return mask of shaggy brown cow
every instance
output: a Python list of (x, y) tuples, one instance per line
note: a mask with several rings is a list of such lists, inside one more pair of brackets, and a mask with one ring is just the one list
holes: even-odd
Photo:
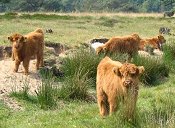
[(138, 86), (139, 79), (138, 78), (140, 74), (144, 72), (144, 67), (142, 66), (138, 66), (138, 67), (133, 64), (127, 63), (122, 64), (121, 62), (111, 60), (109, 57), (105, 57), (99, 64), (97, 68), (96, 88), (97, 92), (97, 98), (101, 116), (105, 116), (114, 112), (119, 104), (120, 99), (123, 99), (124, 104), (127, 105), (127, 115), (129, 118), (133, 116), (136, 103), (137, 99), (138, 91), (139, 87)]
[(25, 71), (24, 70), (24, 74), (28, 75), (29, 62), (32, 56), (36, 55), (37, 58), (36, 69), (39, 69), (39, 66), (43, 66), (43, 59), (44, 41), (44, 34), (42, 30), (43, 29), (37, 29), (33, 32), (29, 33), (28, 34), (24, 36), (20, 34), (14, 34), (8, 38), (12, 43), (12, 59), (15, 60), (15, 65), (14, 72), (17, 72), (19, 67), (20, 63), (23, 62), (23, 66)]
[(162, 45), (166, 42), (165, 38), (161, 35), (159, 35), (156, 37), (146, 39), (142, 39), (140, 42), (139, 46), (139, 50), (144, 50), (145, 46), (150, 46), (154, 48), (155, 49), (163, 50), (162, 49)]
[(103, 45), (98, 47), (96, 50), (97, 55), (98, 54), (102, 52), (106, 53), (104, 54), (111, 53), (127, 53), (129, 56), (130, 59), (134, 54), (138, 53), (139, 43), (141, 39), (138, 34), (133, 34), (129, 36), (119, 37), (114, 37), (112, 38), (107, 42)]

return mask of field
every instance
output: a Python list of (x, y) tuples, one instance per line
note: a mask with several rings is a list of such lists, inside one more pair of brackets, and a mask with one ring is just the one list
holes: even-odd
[[(113, 115), (105, 118), (104, 119), (100, 117), (98, 107), (96, 102), (89, 102), (81, 100), (67, 100), (61, 99), (57, 101), (57, 107), (53, 109), (41, 109), (36, 96), (31, 96), (27, 98), (22, 98), (17, 93), (14, 97), (21, 103), (25, 110), (21, 111), (13, 111), (10, 109), (0, 101), (0, 128), (9, 128), (13, 127), (18, 128), (33, 128), (37, 127), (56, 128), (119, 128), (169, 128), (175, 128), (175, 78), (174, 80), (175, 75), (170, 66), (170, 72), (169, 76), (159, 83), (158, 83), (153, 86), (146, 86), (142, 83), (140, 87), (137, 105), (137, 115), (135, 121), (123, 121), (120, 116), (120, 111)], [(114, 36), (128, 35), (132, 33), (138, 33), (142, 38), (151, 37), (158, 35), (159, 29), (161, 27), (167, 27), (171, 28), (171, 32), (175, 34), (175, 22), (174, 18), (164, 18), (159, 14), (146, 15), (146, 14), (139, 15), (131, 14), (124, 15), (124, 14), (77, 14), (46, 14), (48, 15), (40, 14), (29, 14), (25, 13), (20, 15), (10, 14), (2, 14), (0, 18), (0, 25), (1, 29), (0, 34), (0, 45), (10, 45), (7, 39), (9, 35), (15, 32), (23, 33), (27, 33), (37, 28), (49, 29), (53, 29), (53, 34), (45, 34), (45, 40), (48, 41), (60, 43), (73, 47), (81, 46), (81, 44), (86, 43), (91, 39), (99, 36), (110, 38)], [(172, 44), (175, 43), (174, 36), (165, 35), (168, 44)], [(95, 88), (90, 86), (90, 90), (95, 94)], [(94, 83), (91, 84), (95, 87)]]

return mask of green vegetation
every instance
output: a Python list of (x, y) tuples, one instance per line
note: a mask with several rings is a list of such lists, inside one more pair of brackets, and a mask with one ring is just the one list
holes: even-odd
[(67, 12), (102, 12), (106, 11), (117, 12), (121, 11), (124, 12), (159, 12), (173, 9), (174, 3), (174, 1), (170, 0), (122, 0), (95, 0), (97, 1), (91, 0), (43, 0), (31, 0), (33, 1), (27, 0), (0, 0), (1, 7), (0, 12), (7, 11), (33, 11), (31, 12), (38, 11), (44, 11), (49, 12), (47, 11)]
[(51, 109), (55, 107), (56, 105), (56, 101), (58, 93), (58, 91), (57, 86), (54, 86), (53, 83), (55, 80), (55, 79), (50, 72), (48, 73), (44, 72), (40, 73), (43, 74), (41, 75), (45, 77), (42, 77), (42, 85), (39, 87), (38, 92), (36, 92), (37, 97), (38, 101), (38, 102), (40, 105), (41, 109)]
[(166, 67), (164, 60), (163, 62), (161, 58), (156, 58), (142, 57), (138, 56), (133, 59), (133, 63), (137, 64), (135, 65), (140, 65), (144, 66), (145, 70), (144, 74), (141, 76), (141, 80), (144, 84), (152, 86), (152, 85), (156, 85), (161, 82), (163, 82), (162, 79), (163, 79), (169, 75), (169, 70), (170, 70), (167, 65)]
[[(28, 91), (27, 82), (21, 92), (14, 92), (10, 95), (16, 98), (22, 105), (25, 109), (22, 111), (12, 111), (0, 101), (0, 127), (5, 128), (17, 127), (21, 128), (26, 127), (44, 127), (48, 128), (52, 127), (65, 128), (70, 128), (75, 127), (86, 128), (90, 127), (97, 128), (114, 128), (118, 127), (125, 128), (156, 128), (160, 127), (169, 128), (174, 128), (175, 124), (175, 110), (174, 112), (175, 101), (174, 94), (175, 96), (174, 56), (174, 36), (165, 36), (167, 45), (164, 48), (164, 54), (163, 59), (154, 59), (139, 57), (134, 57), (133, 62), (137, 65), (143, 65), (146, 70), (144, 74), (141, 77), (142, 84), (140, 86), (139, 95), (137, 105), (136, 115), (134, 120), (124, 121), (123, 114), (122, 105), (114, 115), (104, 118), (104, 119), (100, 117), (97, 103), (92, 100), (91, 98), (96, 96), (95, 86), (96, 72), (96, 68), (103, 55), (99, 56), (95, 55), (87, 48), (74, 51), (74, 48), (71, 55), (63, 59), (63, 64), (60, 70), (64, 71), (64, 77), (57, 79), (53, 78), (48, 74), (43, 74), (43, 83), (35, 96), (29, 94)], [(53, 30), (53, 34), (45, 34), (45, 40), (53, 42), (59, 42), (74, 47), (82, 47), (81, 44), (86, 42), (95, 37), (103, 36), (109, 38), (113, 36), (127, 35), (136, 32), (142, 37), (152, 37), (158, 34), (159, 26), (167, 26), (174, 29), (174, 19), (172, 18), (164, 19), (160, 17), (135, 17), (118, 16), (113, 14), (104, 16), (92, 14), (92, 16), (88, 15), (79, 16), (71, 15), (52, 15), (36, 14), (32, 15), (28, 14), (24, 14), (18, 15), (9, 13), (4, 15), (0, 19), (1, 26), (0, 37), (1, 44), (8, 45), (7, 36), (16, 31), (25, 34), (39, 27), (45, 29), (50, 28)], [(125, 61), (126, 55), (114, 55), (110, 57), (115, 60)], [(147, 86), (148, 83), (151, 86)]]
[(164, 52), (165, 50), (164, 54), (165, 53), (163, 57), (164, 60), (166, 64), (169, 68), (171, 68), (172, 71), (175, 71), (175, 55), (174, 57), (175, 53), (175, 49), (174, 40), (171, 44), (167, 45), (164, 46)]

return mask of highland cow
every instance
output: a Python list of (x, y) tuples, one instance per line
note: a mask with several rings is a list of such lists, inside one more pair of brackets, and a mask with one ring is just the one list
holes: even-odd
[(43, 66), (43, 59), (44, 41), (44, 34), (42, 30), (43, 29), (37, 29), (33, 32), (29, 33), (28, 34), (24, 36), (20, 34), (16, 33), (12, 35), (9, 37), (8, 38), (12, 43), (12, 59), (15, 60), (15, 67), (13, 71), (16, 72), (18, 71), (19, 66), (21, 62), (23, 62), (24, 72), (25, 75), (29, 75), (28, 74), (29, 63), (32, 56), (36, 56), (37, 60), (36, 65), (36, 69), (38, 70), (40, 66)]
[(137, 99), (139, 87), (138, 85), (139, 81), (138, 76), (144, 72), (144, 67), (142, 66), (137, 66), (133, 64), (129, 63), (125, 63), (123, 64), (117, 61), (113, 61), (108, 57), (104, 57), (106, 58), (102, 59), (97, 68), (96, 88), (97, 92), (97, 99), (101, 117), (102, 116), (105, 116), (114, 112), (115, 112), (119, 104), (121, 98), (122, 100), (123, 98), (123, 103), (127, 106), (126, 110), (128, 119), (133, 117)]
[(107, 42), (103, 45), (98, 47), (96, 50), (97, 55), (98, 54), (102, 52), (106, 54), (105, 55), (109, 53), (127, 53), (129, 56), (129, 61), (133, 56), (133, 55), (138, 53), (139, 45), (139, 43), (141, 39), (138, 35), (139, 34), (133, 34), (129, 36), (119, 37), (114, 37), (112, 38)]
[(166, 43), (166, 42), (165, 38), (161, 35), (159, 35), (156, 37), (146, 39), (142, 39), (139, 44), (139, 50), (144, 50), (146, 46), (149, 46), (153, 48), (154, 49), (164, 50), (163, 49), (162, 45), (165, 43)]

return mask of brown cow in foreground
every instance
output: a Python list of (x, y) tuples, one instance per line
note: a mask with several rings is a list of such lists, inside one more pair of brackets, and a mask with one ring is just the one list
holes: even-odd
[(145, 50), (143, 49), (147, 46), (150, 46), (154, 48), (155, 49), (157, 49), (162, 50), (162, 46), (166, 41), (164, 37), (161, 35), (159, 35), (156, 37), (146, 39), (142, 39), (140, 42), (139, 46), (139, 50)]
[(43, 59), (44, 41), (44, 34), (42, 30), (43, 29), (37, 29), (33, 32), (29, 33), (28, 34), (24, 36), (20, 34), (14, 34), (7, 38), (12, 42), (12, 59), (15, 60), (15, 65), (14, 72), (17, 72), (19, 67), (20, 63), (23, 62), (24, 72), (25, 75), (28, 75), (29, 62), (30, 62), (31, 57), (36, 55), (37, 59), (36, 68), (38, 71), (39, 67), (39, 66), (43, 66)]
[(96, 50), (97, 55), (98, 54), (102, 52), (106, 53), (104, 54), (111, 53), (127, 53), (129, 56), (129, 60), (134, 54), (138, 53), (139, 45), (139, 43), (141, 39), (138, 34), (132, 34), (132, 35), (121, 37), (114, 37), (112, 38), (107, 42), (103, 45), (98, 47)]
[(123, 99), (124, 104), (128, 107), (126, 109), (127, 117), (130, 118), (133, 116), (136, 104), (139, 87), (138, 84), (139, 80), (138, 78), (140, 74), (144, 72), (144, 67), (142, 66), (137, 66), (133, 64), (127, 63), (122, 64), (121, 62), (111, 60), (109, 57), (104, 57), (106, 58), (102, 59), (97, 68), (96, 88), (97, 92), (97, 98), (101, 116), (105, 116), (109, 114), (109, 113), (112, 114), (117, 108), (121, 99)]

